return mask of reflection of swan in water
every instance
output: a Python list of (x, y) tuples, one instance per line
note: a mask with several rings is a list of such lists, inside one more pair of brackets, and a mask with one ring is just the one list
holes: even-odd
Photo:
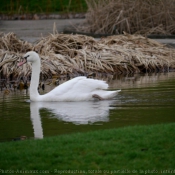
[(95, 101), (87, 102), (89, 101), (79, 102), (31, 102), (30, 104), (31, 118), (34, 130), (34, 134), (35, 138), (43, 138), (43, 132), (41, 120), (39, 110), (43, 108), (47, 109), (48, 110), (55, 115), (53, 116), (57, 118), (60, 120), (68, 122), (71, 122), (75, 124), (86, 124), (98, 122), (106, 122), (110, 119), (108, 118), (109, 114), (109, 109), (111, 109), (110, 105), (117, 101), (113, 100), (110, 100), (112, 101), (105, 100), (107, 101)]
[(36, 103), (30, 103), (30, 114), (33, 127), (34, 131), (34, 137), (37, 138), (43, 138), (43, 131), (41, 121), (39, 110), (37, 105), (34, 104)]

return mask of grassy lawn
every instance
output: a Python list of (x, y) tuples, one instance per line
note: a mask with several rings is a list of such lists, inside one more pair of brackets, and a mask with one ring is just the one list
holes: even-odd
[(87, 10), (87, 6), (85, 0), (1, 0), (0, 11), (0, 13), (10, 14), (33, 13), (55, 13), (60, 12), (64, 13), (69, 12), (83, 12)]
[(29, 140), (16, 142), (0, 143), (0, 173), (3, 173), (14, 174), (18, 173), (31, 174), (35, 171), (39, 174), (61, 174), (147, 174), (162, 174), (168, 174), (175, 169), (175, 124), (159, 124), (161, 125), (141, 126), (128, 127), (122, 128), (96, 131), (84, 133), (80, 133), (47, 138), (40, 140)]

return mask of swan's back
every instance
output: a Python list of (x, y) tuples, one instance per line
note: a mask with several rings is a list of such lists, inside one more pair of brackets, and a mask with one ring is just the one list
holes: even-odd
[[(81, 76), (72, 79), (60, 85), (47, 94), (42, 97), (46, 96), (45, 97), (46, 101), (85, 101), (92, 100), (94, 99), (94, 95), (96, 95), (102, 98), (103, 99), (107, 99), (111, 98), (115, 96), (117, 91), (106, 91), (104, 90), (108, 88), (108, 84), (105, 81), (92, 79), (91, 78), (87, 78), (83, 76)], [(49, 99), (50, 97), (50, 100), (46, 100)]]
[(84, 77), (85, 76), (79, 76), (81, 77), (77, 77), (70, 80), (62, 84), (51, 91), (53, 93), (56, 95), (61, 95), (68, 92), (77, 93), (77, 92), (81, 93), (88, 92), (92, 92), (93, 90), (100, 89), (106, 89), (108, 88), (108, 84), (105, 82), (101, 80), (97, 80)]

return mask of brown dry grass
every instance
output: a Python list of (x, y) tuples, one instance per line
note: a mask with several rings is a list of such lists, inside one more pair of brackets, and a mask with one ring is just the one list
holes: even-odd
[(30, 43), (22, 41), (16, 37), (13, 33), (1, 34), (0, 41), (0, 67), (1, 77), (7, 77), (18, 78), (24, 76), (28, 77), (31, 73), (31, 64), (26, 64), (19, 68), (16, 64), (28, 50), (36, 50), (40, 55), (42, 63), (41, 74), (46, 78), (52, 77), (54, 75), (67, 74), (71, 75), (80, 74), (86, 74), (86, 75), (98, 72), (112, 73), (126, 73), (124, 74), (143, 72), (168, 71), (172, 68), (175, 68), (175, 49), (169, 48), (164, 45), (152, 40), (139, 35), (131, 35), (129, 34), (112, 36), (98, 40), (88, 36), (80, 35), (52, 34), (43, 38), (33, 45)]
[(0, 33), (0, 49), (3, 50), (4, 50), (17, 53), (26, 52), (27, 52), (27, 51), (32, 49), (32, 44), (29, 43), (25, 41), (23, 41), (18, 38), (17, 37), (14, 33), (7, 33), (9, 34)]
[(79, 26), (78, 31), (89, 33), (104, 34), (123, 34), (124, 31), (131, 34), (144, 34), (145, 36), (149, 34), (175, 34), (175, 0), (99, 0), (101, 1), (95, 0), (86, 0), (88, 7), (88, 12), (86, 16), (86, 24)]

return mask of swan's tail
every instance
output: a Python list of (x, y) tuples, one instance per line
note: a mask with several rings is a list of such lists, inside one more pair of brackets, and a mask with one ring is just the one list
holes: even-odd
[(94, 98), (98, 98), (100, 100), (105, 100), (114, 98), (118, 93), (119, 92), (122, 90), (112, 91), (108, 91), (100, 90), (95, 92), (94, 92), (93, 96)]

